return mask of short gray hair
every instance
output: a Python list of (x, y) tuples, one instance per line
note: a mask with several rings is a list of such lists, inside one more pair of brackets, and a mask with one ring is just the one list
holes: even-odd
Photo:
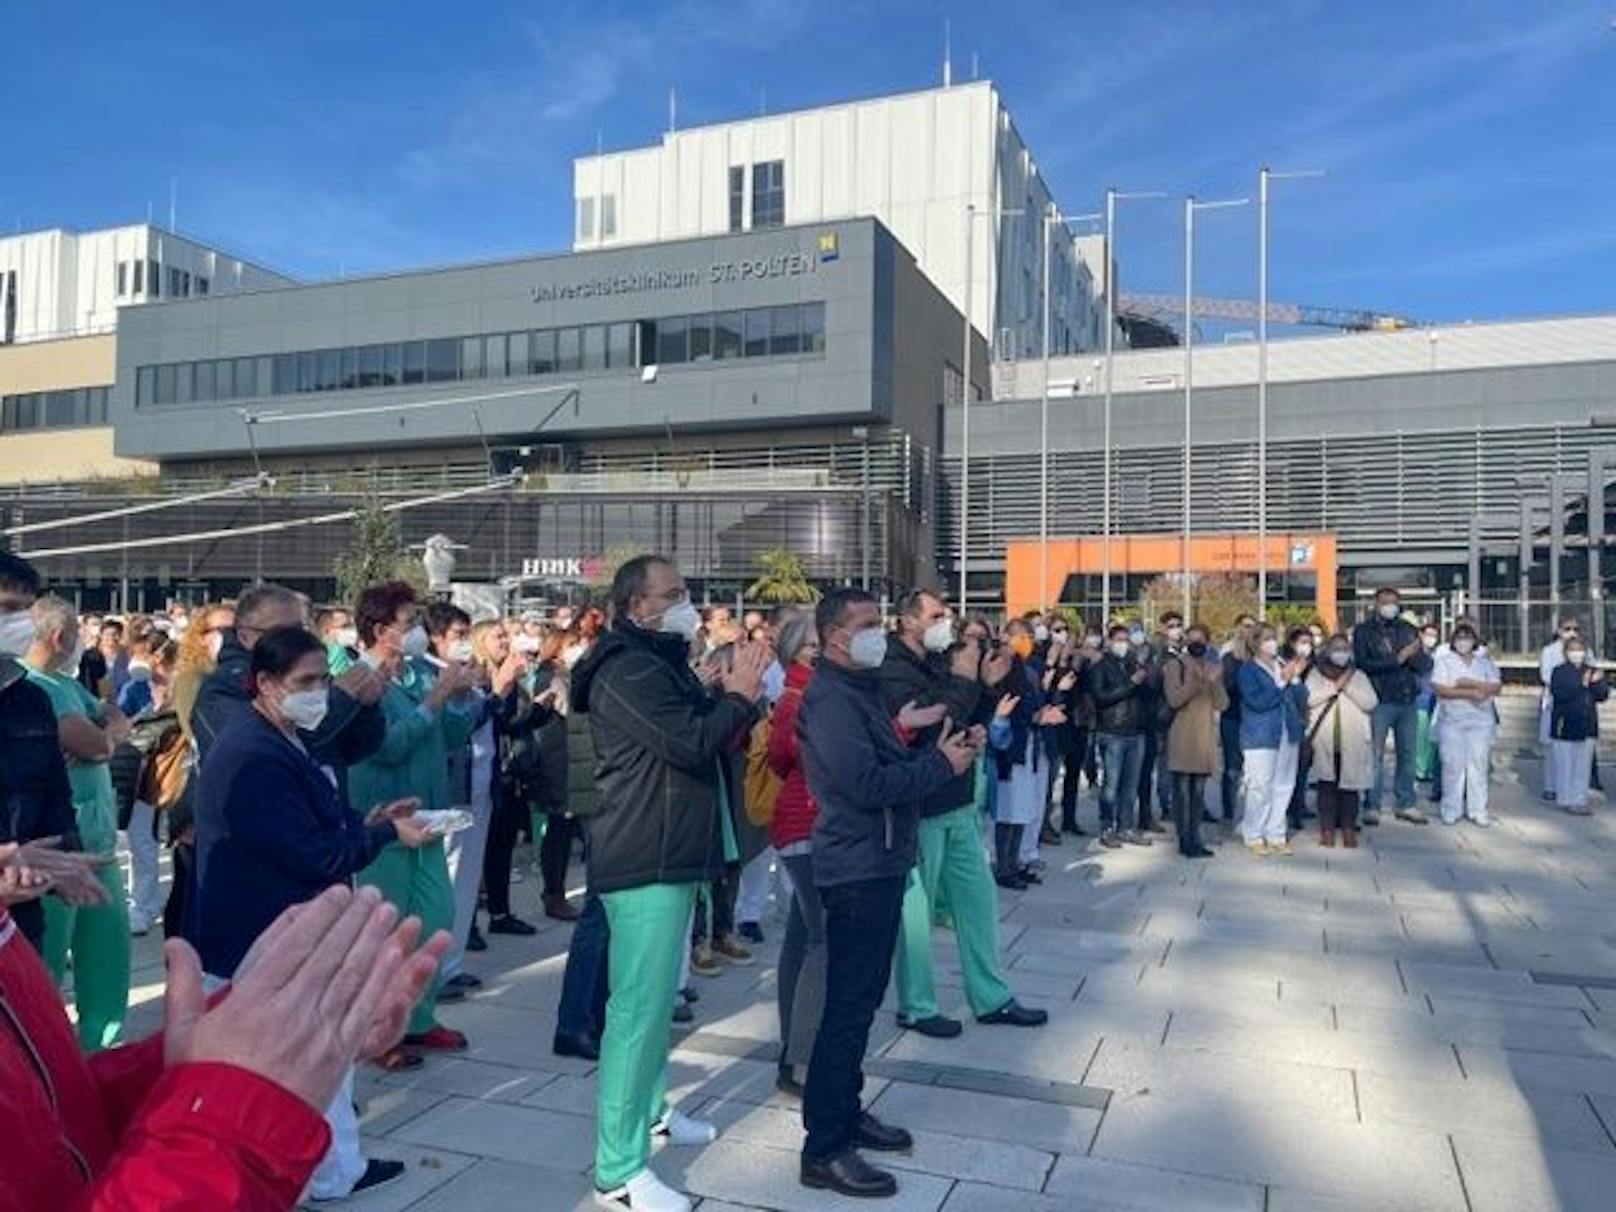
[(37, 599), (31, 608), (31, 616), (41, 640), (55, 631), (77, 636), (79, 625), (77, 613), (71, 603), (57, 595), (47, 595)]
[(784, 666), (791, 665), (805, 646), (817, 643), (817, 631), (814, 618), (805, 612), (796, 611), (776, 626), (776, 651), (779, 662)]
[(266, 608), (274, 606), (291, 606), (306, 614), (307, 600), (305, 596), (287, 587), (271, 583), (253, 587), (241, 595), (236, 606), (236, 616), (238, 624), (244, 624), (250, 628)]

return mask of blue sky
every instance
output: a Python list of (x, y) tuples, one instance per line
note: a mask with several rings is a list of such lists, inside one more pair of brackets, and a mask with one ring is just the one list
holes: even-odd
[[(956, 78), (993, 77), (1067, 211), (1095, 210), (1106, 184), (1219, 198), (1254, 193), (1256, 166), (1326, 168), (1328, 178), (1275, 187), (1272, 297), (1322, 305), (1368, 306), (1437, 321), (1616, 309), (1616, 0), (1113, 3), (1000, 0), (992, 5), (894, 0), (676, 0), (670, 3), (471, 3), (10, 3), (5, 5), (9, 110), (0, 227), (94, 226), (167, 213), (171, 177), (179, 179), (179, 226), (302, 276), (327, 276), (564, 248), (569, 240), (572, 155), (654, 141), (666, 124), (668, 87), (677, 87), (682, 125), (928, 85), (939, 79), (945, 16), (951, 19)], [(1180, 203), (1136, 202), (1124, 209), (1119, 244), (1126, 290), (1181, 290)], [(1255, 217), (1239, 211), (1204, 217), (1197, 273), (1202, 294), (1253, 296)]]

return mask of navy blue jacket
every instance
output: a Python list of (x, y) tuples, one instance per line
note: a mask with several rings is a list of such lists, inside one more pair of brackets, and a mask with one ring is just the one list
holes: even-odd
[[(0, 842), (25, 842), (48, 836), (61, 836), (65, 849), (80, 849), (69, 779), (58, 737), (58, 726), (53, 707), (45, 692), (28, 680), (23, 666), (12, 658), (0, 657)], [(37, 900), (11, 905), (10, 913), (25, 936), (38, 949), (44, 933), (43, 909)]]
[(298, 749), (255, 709), (236, 716), (217, 737), (201, 772), (196, 819), (196, 884), (186, 935), (198, 949), (205, 972), (222, 978), (231, 976), (258, 935), (287, 907), (309, 900), (333, 884), (347, 883), (398, 836), (391, 823), (368, 827), (343, 804), (331, 774)]
[(807, 687), (798, 715), (797, 729), (804, 777), (819, 809), (812, 835), (812, 866), (816, 886), (822, 887), (873, 879), (904, 878), (917, 856), (919, 819), (927, 802), (955, 779), (952, 767), (936, 745), (910, 750), (900, 742), (877, 672), (846, 668), (822, 659)]
[(1353, 630), (1353, 652), (1355, 665), (1368, 675), (1381, 705), (1415, 703), (1419, 693), (1420, 675), (1430, 672), (1433, 666), (1432, 655), (1421, 647), (1413, 658), (1405, 663), (1397, 658), (1398, 651), (1418, 641), (1419, 633), (1408, 621), (1400, 617), (1387, 621), (1376, 616), (1359, 623)]
[(1550, 689), (1552, 698), (1551, 737), (1556, 740), (1579, 741), (1598, 738), (1598, 706), (1610, 696), (1610, 684), (1602, 679), (1586, 686), (1583, 682), (1584, 669), (1566, 663), (1556, 667), (1551, 676)]

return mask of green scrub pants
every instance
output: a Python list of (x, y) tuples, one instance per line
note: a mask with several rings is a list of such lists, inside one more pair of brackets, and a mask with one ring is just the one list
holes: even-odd
[(1002, 1008), (1014, 997), (1003, 977), (998, 955), (997, 892), (982, 849), (980, 813), (973, 803), (944, 814), (922, 819), (919, 828), (919, 858), (906, 887), (895, 968), (900, 1015), (907, 1020), (920, 1020), (939, 1014), (934, 985), (931, 938), (932, 908), (940, 894), (945, 896), (954, 924), (968, 1002), (973, 1014), (980, 1017)]
[(675, 998), (697, 884), (652, 884), (601, 895), (611, 935), (608, 951), (609, 987), (597, 1080), (597, 1146), (594, 1183), (601, 1192), (619, 1188), (646, 1167), (650, 1152), (652, 1127), (664, 1114), (669, 1043), (669, 1014)]
[(55, 897), (45, 898), (44, 959), (57, 986), (62, 984), (71, 950), (78, 1035), (82, 1049), (90, 1053), (117, 1042), (128, 1005), (130, 986), (131, 940), (122, 874), (115, 863), (96, 872), (109, 898), (106, 904), (83, 907), (68, 906)]
[(1432, 713), (1428, 710), (1417, 710), (1415, 760), (1415, 777), (1417, 781), (1426, 781), (1432, 778), (1436, 763), (1436, 737), (1432, 726)]
[[(438, 840), (414, 850), (396, 843), (388, 845), (372, 863), (359, 874), (357, 883), (373, 886), (398, 909), (400, 917), (417, 916), (421, 921), (421, 939), (426, 939), (438, 930), (452, 930), (454, 918), (453, 890), (447, 866), (443, 842)], [(405, 1031), (409, 1034), (422, 1034), (436, 1026), (435, 1010), (439, 979), (437, 975), (412, 1011)]]

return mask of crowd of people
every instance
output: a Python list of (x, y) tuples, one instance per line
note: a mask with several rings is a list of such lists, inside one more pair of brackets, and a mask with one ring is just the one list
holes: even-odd
[[(163, 1101), (216, 1082), (245, 1108), (170, 1129), (214, 1136), (219, 1183), (238, 1183), (240, 1207), (340, 1199), (397, 1178), (403, 1163), (363, 1153), (352, 1090), (356, 1064), (407, 1070), (471, 1045), (436, 1012), (481, 987), (463, 957), (538, 930), (511, 910), (522, 833), (532, 842), (544, 914), (572, 927), (552, 1050), (598, 1062), (595, 1185), (602, 1205), (655, 1212), (691, 1206), (649, 1167), (654, 1140), (701, 1146), (718, 1133), (667, 1102), (668, 1023), (694, 1019), (700, 977), (754, 964), (773, 891), (786, 911), (778, 968), (778, 1089), (802, 1103), (801, 1183), (851, 1196), (892, 1196), (899, 1179), (865, 1155), (912, 1148), (909, 1132), (874, 1118), (860, 1101), (868, 1034), (890, 981), (901, 1028), (946, 1041), (966, 1030), (938, 1006), (932, 928), (954, 931), (967, 1007), (981, 1028), (1039, 1028), (1048, 1014), (1018, 1002), (998, 950), (999, 897), (1042, 882), (1046, 848), (1090, 831), (1108, 851), (1173, 839), (1185, 860), (1205, 860), (1235, 837), (1258, 859), (1287, 856), (1316, 817), (1318, 845), (1353, 849), (1387, 804), (1401, 822), (1426, 825), (1416, 786), (1428, 780), (1443, 823), (1490, 824), (1487, 790), (1502, 676), (1471, 619), (1441, 629), (1411, 618), (1392, 589), (1350, 633), (1239, 618), (1225, 636), (1177, 613), (1092, 627), (1065, 613), (959, 618), (937, 592), (910, 591), (891, 606), (849, 587), (767, 613), (696, 608), (675, 564), (650, 555), (623, 564), (603, 605), (483, 620), (393, 580), (319, 611), (291, 588), (258, 584), (236, 599), (139, 617), (83, 619), (21, 560), (0, 553), (0, 796), (0, 996), (29, 999), (28, 1035), (81, 1087), (81, 1106), (50, 1112), (64, 1127), (21, 1190), (62, 1194), (148, 1181), (162, 1148)], [(1541, 656), (1550, 797), (1584, 813), (1604, 681), (1571, 619)], [(129, 996), (130, 940), (162, 922), (170, 983), (164, 1038), (119, 1047)], [(245, 989), (281, 1005), (300, 988), (320, 1010), (275, 1051)], [(50, 1075), (0, 1095), (0, 1123), (36, 1112)], [(66, 1056), (67, 1018), (48, 1004), (71, 966), (78, 1049)], [(270, 1131), (262, 1117), (290, 1092), (301, 1111)], [(174, 859), (169, 897), (159, 904), (158, 860), (165, 843)], [(114, 860), (120, 830), (130, 858), (127, 887)]]

